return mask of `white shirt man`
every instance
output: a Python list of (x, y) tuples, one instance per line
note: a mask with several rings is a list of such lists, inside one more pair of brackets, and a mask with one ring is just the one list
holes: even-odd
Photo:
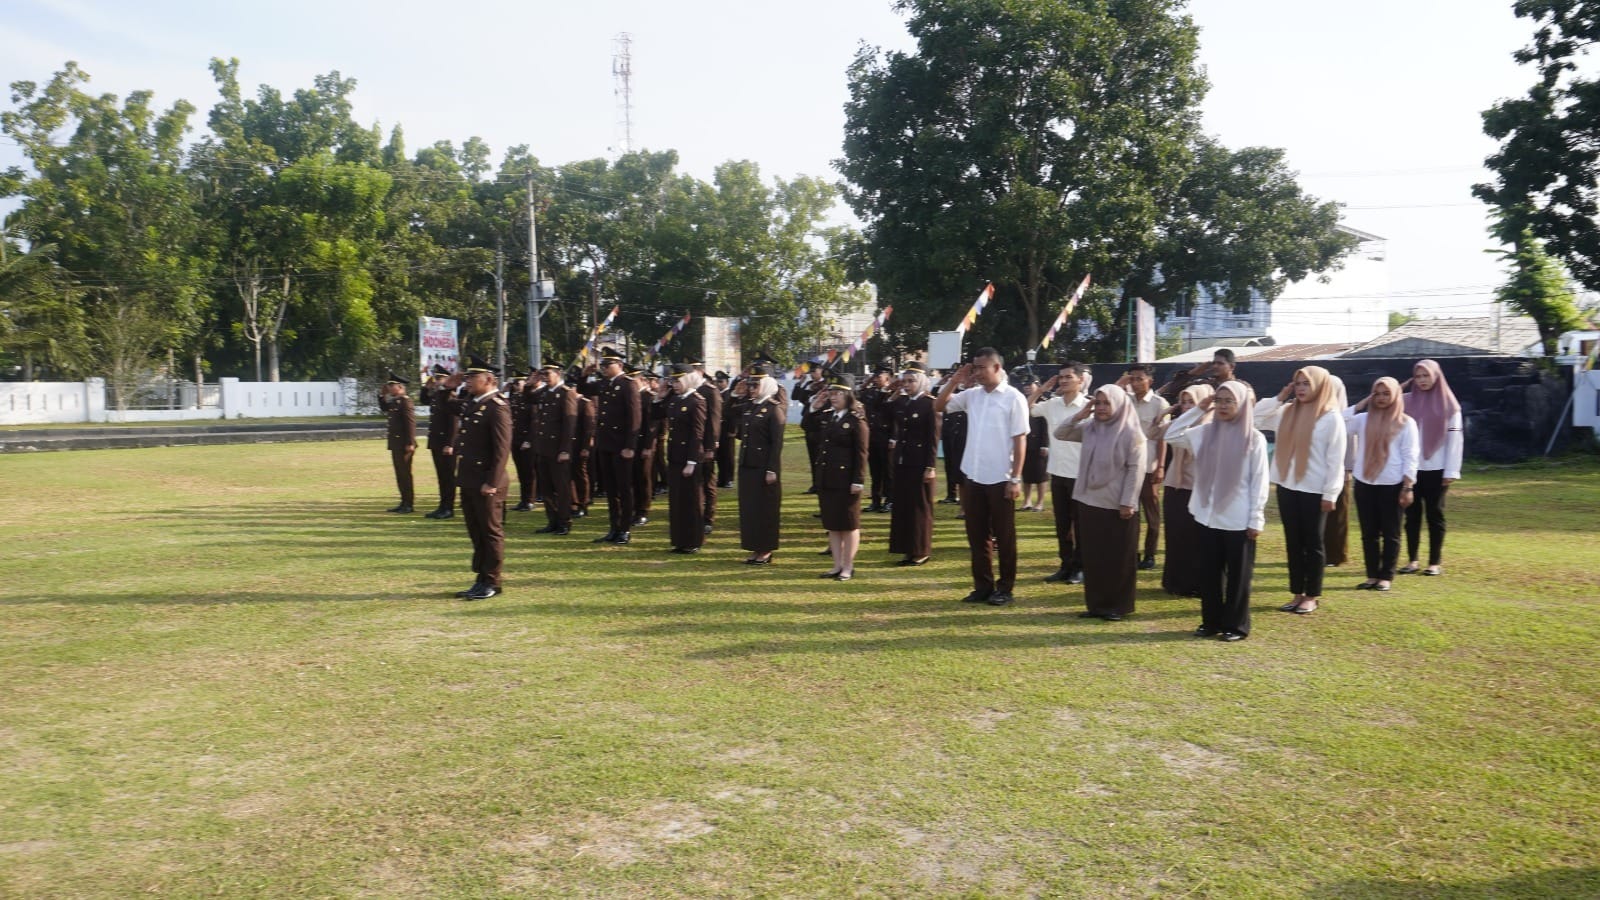
[[(1089, 403), (1088, 388), (1092, 380), (1086, 367), (1075, 364), (1064, 365), (1059, 374), (1036, 389), (1029, 416), (1046, 419), (1050, 442), (1047, 470), (1051, 481), (1052, 507), (1058, 543), (1059, 569), (1044, 579), (1048, 583), (1082, 583), (1081, 564), (1077, 556), (1075, 523), (1073, 516), (1072, 494), (1078, 473), (1081, 442), (1059, 440), (1053, 436), (1059, 426), (1070, 420)], [(1036, 399), (1047, 390), (1057, 391), (1055, 395), (1043, 400)]]

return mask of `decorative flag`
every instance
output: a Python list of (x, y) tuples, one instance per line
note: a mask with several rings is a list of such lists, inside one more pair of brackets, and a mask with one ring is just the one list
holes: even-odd
[(1086, 275), (1079, 287), (1075, 290), (1066, 306), (1058, 316), (1048, 331), (1041, 344), (1041, 349), (1047, 349), (1059, 330), (1066, 322), (1084, 295), (1090, 283), (1090, 276)]
[(992, 298), (994, 291), (993, 285), (989, 282), (980, 294), (971, 308), (956, 329), (958, 334), (964, 334), (976, 321), (978, 317)]
[(685, 313), (681, 320), (675, 325), (652, 346), (649, 352), (651, 358), (658, 356), (663, 347), (684, 330), (691, 320), (690, 313)]
[(580, 362), (585, 361), (595, 349), (595, 345), (599, 336), (616, 318), (620, 310), (620, 305), (616, 305), (604, 321), (593, 329), (589, 338), (580, 354)]
[(846, 348), (842, 355), (844, 362), (848, 363), (854, 354), (859, 351), (865, 344), (887, 320), (892, 313), (893, 306), (889, 306), (879, 313), (862, 334), (850, 347)]

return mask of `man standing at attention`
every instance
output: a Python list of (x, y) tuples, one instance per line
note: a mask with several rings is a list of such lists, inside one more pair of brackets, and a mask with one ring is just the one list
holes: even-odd
[(637, 500), (635, 495), (634, 456), (642, 421), (639, 391), (633, 380), (623, 372), (624, 360), (617, 351), (608, 347), (601, 350), (599, 371), (604, 381), (598, 397), (597, 429), (594, 442), (598, 468), (606, 485), (610, 518), (608, 532), (594, 543), (628, 544), (631, 540), (630, 532), (637, 515)]
[(416, 442), (416, 420), (414, 406), (407, 392), (409, 382), (391, 372), (379, 399), (380, 409), (385, 412), (387, 420), (387, 446), (390, 451), (400, 497), (400, 504), (387, 511), (395, 513), (412, 513), (414, 509), (414, 489), (412, 465)]
[(562, 367), (548, 363), (540, 370), (546, 386), (540, 394), (536, 430), (532, 433), (536, 475), (543, 493), (547, 524), (534, 533), (562, 535), (570, 533), (573, 495), (572, 488), (572, 474), (579, 420), (579, 397), (576, 391), (564, 383)]
[(1081, 561), (1077, 547), (1072, 496), (1079, 470), (1081, 442), (1060, 440), (1053, 436), (1058, 427), (1074, 418), (1089, 402), (1087, 392), (1091, 379), (1088, 366), (1070, 362), (1063, 365), (1056, 376), (1035, 387), (1031, 397), (1031, 416), (1045, 419), (1050, 437), (1048, 468), (1060, 566), (1058, 570), (1043, 580), (1048, 583), (1082, 584), (1083, 579)]
[(501, 573), (504, 556), (504, 512), (509, 480), (506, 468), (510, 452), (512, 426), (509, 405), (497, 392), (497, 370), (478, 357), (470, 357), (466, 371), (447, 380), (447, 387), (465, 386), (465, 393), (453, 455), (457, 461), (457, 483), (460, 491), (462, 512), (473, 547), (472, 569), (478, 577), (474, 585), (456, 596), (469, 600), (489, 599), (501, 593)]
[[(1157, 493), (1164, 478), (1165, 442), (1157, 438), (1148, 438), (1147, 443), (1146, 475), (1140, 490), (1140, 508), (1145, 521), (1145, 536), (1143, 552), (1138, 568), (1144, 570), (1155, 568), (1155, 553), (1159, 543), (1160, 523), (1160, 510)], [(1150, 365), (1136, 364), (1128, 367), (1120, 383), (1130, 394), (1141, 428), (1147, 436), (1153, 433), (1153, 426), (1166, 412), (1171, 405), (1153, 390), (1153, 376)]]
[[(1002, 355), (994, 348), (983, 348), (974, 353), (973, 362), (962, 366), (944, 385), (935, 403), (936, 412), (965, 412), (968, 417), (968, 437), (960, 468), (967, 481), (960, 495), (970, 552), (974, 589), (962, 602), (985, 602), (998, 607), (1012, 602), (1017, 560), (1014, 500), (1019, 496), (1026, 437), (1030, 429), (1027, 403), (1023, 395), (1007, 383)], [(993, 556), (999, 554), (1000, 576), (995, 578)], [(958, 384), (970, 389), (955, 393)]]

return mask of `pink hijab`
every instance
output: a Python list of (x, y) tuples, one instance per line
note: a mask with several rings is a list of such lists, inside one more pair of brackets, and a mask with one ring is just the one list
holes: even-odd
[(1254, 430), (1254, 391), (1248, 384), (1233, 379), (1216, 386), (1216, 393), (1227, 392), (1237, 401), (1238, 413), (1230, 422), (1214, 416), (1205, 428), (1203, 441), (1196, 455), (1193, 492), (1202, 497), (1210, 508), (1215, 509), (1231, 501), (1243, 485), (1243, 466), (1250, 448)]
[(1100, 387), (1095, 392), (1096, 396), (1104, 395), (1112, 409), (1111, 418), (1103, 423), (1092, 417), (1085, 423), (1080, 459), (1079, 478), (1085, 485), (1085, 489), (1106, 488), (1120, 483), (1123, 469), (1130, 453), (1145, 441), (1135, 408), (1128, 393), (1121, 387), (1113, 384)]
[(1404, 396), (1404, 411), (1417, 423), (1421, 437), (1423, 458), (1431, 457), (1439, 450), (1445, 439), (1450, 419), (1461, 411), (1460, 404), (1447, 382), (1438, 363), (1430, 358), (1417, 362), (1413, 368), (1421, 367), (1430, 372), (1434, 379), (1434, 387), (1426, 391), (1420, 390), (1414, 385)]

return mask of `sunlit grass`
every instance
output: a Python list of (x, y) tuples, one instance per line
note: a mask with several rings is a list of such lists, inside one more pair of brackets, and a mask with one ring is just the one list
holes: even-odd
[(1081, 593), (1039, 583), (1054, 567), (1049, 513), (1019, 513), (1024, 546), (1018, 603), (1002, 610), (956, 602), (971, 587), (954, 507), (942, 506), (933, 564), (899, 570), (884, 549), (889, 517), (869, 515), (856, 581), (841, 585), (814, 577), (826, 569), (795, 434), (786, 458), (785, 545), (770, 570), (740, 566), (733, 492), (703, 555), (666, 555), (664, 498), (631, 547), (594, 545), (605, 518), (583, 520), (568, 539), (532, 535), (543, 516), (512, 513), (506, 596), (475, 605), (448, 596), (471, 581), (463, 525), (382, 513), (395, 500), (380, 441), (81, 452), (0, 458), (6, 554), (1, 554), (0, 894), (11, 896), (827, 896), (831, 895), (1476, 897), (1600, 895), (1599, 669), (1593, 661), (1600, 624), (1600, 466), (1591, 460), (1473, 472), (1452, 490), (1445, 578), (1403, 577), (1389, 595), (1354, 591), (1356, 567), (1330, 570), (1326, 608), (1309, 618), (1272, 612), (1286, 597), (1280, 531), (1272, 518), (1258, 557), (1255, 634), (1237, 646), (1191, 639), (1196, 604), (1162, 596), (1156, 571), (1143, 576), (1138, 615), (1117, 625), (1076, 619)]

